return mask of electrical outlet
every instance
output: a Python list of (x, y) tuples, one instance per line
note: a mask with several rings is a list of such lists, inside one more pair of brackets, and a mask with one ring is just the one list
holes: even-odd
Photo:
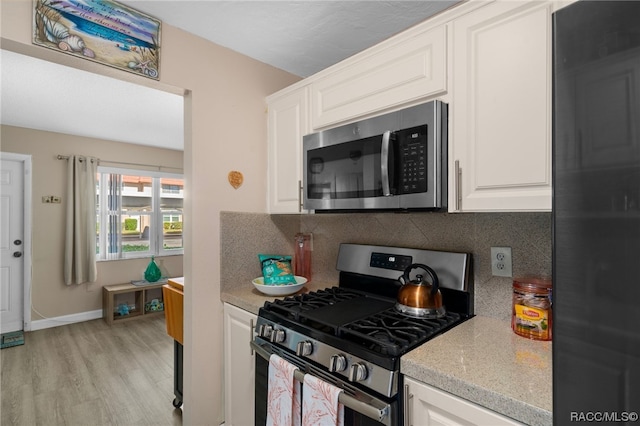
[(42, 196), (42, 203), (51, 203), (52, 201), (51, 196)]
[(510, 247), (491, 247), (491, 259), (492, 275), (495, 276), (508, 277), (512, 277), (512, 255)]

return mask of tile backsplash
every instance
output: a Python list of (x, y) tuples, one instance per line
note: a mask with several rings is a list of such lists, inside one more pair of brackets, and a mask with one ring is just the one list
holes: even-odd
[(475, 313), (508, 321), (511, 315), (512, 278), (492, 277), (490, 261), (490, 247), (495, 246), (512, 247), (513, 273), (515, 277), (528, 275), (551, 276), (551, 213), (368, 213), (338, 214), (278, 215), (251, 213), (222, 212), (220, 217), (221, 233), (221, 285), (223, 289), (249, 282), (261, 274), (257, 255), (261, 253), (293, 255), (293, 240), (296, 232), (313, 233), (312, 272), (314, 281), (327, 282), (329, 286), (337, 283), (338, 272), (334, 269), (340, 242), (420, 248), (471, 253), (473, 258), (473, 273), (475, 289)]

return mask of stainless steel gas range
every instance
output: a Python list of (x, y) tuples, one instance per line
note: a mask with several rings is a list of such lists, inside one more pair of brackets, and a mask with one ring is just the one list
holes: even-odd
[[(344, 425), (380, 425), (395, 426), (403, 423), (402, 377), (400, 373), (400, 357), (413, 349), (473, 316), (473, 292), (470, 254), (394, 247), (348, 244), (341, 244), (336, 265), (340, 273), (338, 286), (267, 302), (260, 310), (256, 325), (256, 333), (252, 346), (260, 356), (256, 356), (256, 426), (266, 423), (268, 379), (268, 361), (271, 354), (276, 354), (300, 368), (296, 378), (301, 381), (305, 374), (311, 374), (342, 389), (340, 401), (345, 407)], [(446, 313), (442, 318), (427, 319), (408, 316), (395, 309), (396, 297), (401, 284), (398, 280), (407, 266), (416, 263), (428, 265), (437, 273)]]

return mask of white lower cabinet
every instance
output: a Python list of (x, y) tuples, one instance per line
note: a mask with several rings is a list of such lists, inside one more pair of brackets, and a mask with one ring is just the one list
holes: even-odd
[(480, 426), (523, 425), (521, 423), (463, 399), (405, 376), (405, 397), (407, 402), (405, 412), (405, 425), (422, 426), (467, 426), (476, 425)]
[(254, 424), (254, 410), (255, 366), (254, 357), (249, 344), (253, 337), (254, 326), (257, 316), (249, 312), (229, 304), (224, 303), (224, 361), (225, 371), (224, 375), (225, 385), (225, 426), (245, 426)]

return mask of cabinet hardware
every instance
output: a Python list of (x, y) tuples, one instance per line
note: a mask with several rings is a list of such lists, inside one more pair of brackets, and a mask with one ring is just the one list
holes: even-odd
[(461, 174), (462, 172), (460, 167), (459, 160), (455, 160), (454, 182), (455, 188), (455, 210), (458, 211), (461, 209), (461, 202), (462, 198), (461, 189)]
[[(254, 320), (252, 319), (250, 319), (250, 342), (252, 342), (254, 338)], [(254, 351), (253, 346), (250, 345), (250, 351), (252, 357), (254, 355)]]
[(298, 182), (298, 212), (301, 213), (303, 208), (303, 187), (302, 182), (300, 179)]
[(405, 384), (404, 387), (404, 426), (412, 426), (411, 415), (412, 404), (413, 396), (410, 392), (409, 384)]

